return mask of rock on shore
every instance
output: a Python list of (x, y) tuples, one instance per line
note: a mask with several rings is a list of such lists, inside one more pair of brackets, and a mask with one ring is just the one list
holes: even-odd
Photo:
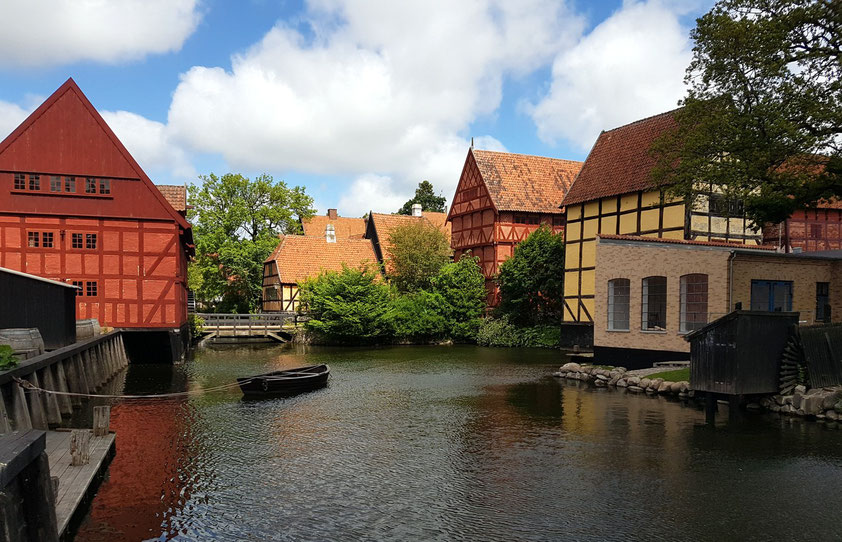
[(650, 379), (627, 374), (627, 369), (622, 367), (604, 368), (570, 362), (560, 367), (555, 376), (562, 378), (587, 382), (591, 383), (598, 387), (605, 387), (610, 386), (627, 389), (632, 392), (644, 392), (650, 394), (675, 395), (681, 397), (692, 396), (689, 386), (689, 382), (668, 382), (660, 378)]

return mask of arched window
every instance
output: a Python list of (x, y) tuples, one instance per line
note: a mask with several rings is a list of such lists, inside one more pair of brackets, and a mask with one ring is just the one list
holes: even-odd
[(629, 313), (630, 283), (629, 279), (620, 278), (608, 280), (608, 330), (629, 331)]
[(663, 276), (652, 276), (642, 279), (642, 286), (641, 321), (641, 329), (651, 331), (666, 331), (666, 317), (667, 279)]
[(708, 274), (688, 274), (680, 277), (680, 332), (690, 332), (701, 328), (708, 322)]

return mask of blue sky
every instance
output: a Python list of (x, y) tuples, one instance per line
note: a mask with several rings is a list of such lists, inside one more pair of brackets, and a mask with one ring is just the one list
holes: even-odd
[(682, 80), (690, 55), (689, 29), (712, 2), (701, 0), (596, 1), (518, 0), (411, 1), (279, 0), (6, 0), (0, 6), (0, 138), (5, 136), (66, 79), (72, 76), (154, 181), (163, 185), (193, 182), (199, 174), (235, 171), (251, 176), (265, 172), (292, 185), (305, 185), (321, 212), (336, 206), (343, 215), (358, 216), (370, 209), (391, 213), (410, 197), (419, 181), (428, 178), (448, 199), (452, 196), (472, 136), (478, 148), (583, 160), (599, 131), (673, 108), (684, 91)]

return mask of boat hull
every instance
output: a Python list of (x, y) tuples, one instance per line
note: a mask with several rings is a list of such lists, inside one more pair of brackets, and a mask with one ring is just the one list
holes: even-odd
[(247, 397), (259, 397), (293, 395), (310, 391), (324, 387), (327, 383), (330, 371), (328, 365), (318, 365), (273, 372), (246, 378), (237, 378), (238, 383), (243, 394)]

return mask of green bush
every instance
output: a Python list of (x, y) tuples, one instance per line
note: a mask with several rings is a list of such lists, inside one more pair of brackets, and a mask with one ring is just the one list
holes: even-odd
[(483, 319), (477, 335), (477, 344), (482, 346), (505, 347), (531, 347), (554, 348), (558, 347), (561, 333), (559, 326), (538, 326), (526, 327), (513, 324), (505, 317)]
[(13, 368), (18, 365), (18, 359), (14, 356), (12, 347), (9, 345), (0, 345), (0, 370), (8, 370)]
[(446, 303), (440, 294), (423, 291), (414, 294), (402, 295), (397, 295), (392, 299), (388, 317), (392, 334), (397, 340), (426, 341), (445, 338), (448, 330), (447, 322), (442, 314), (442, 308)]
[(482, 274), (476, 257), (462, 256), (459, 261), (445, 265), (432, 280), (433, 291), (442, 298), (441, 312), (447, 327), (447, 334), (455, 341), (463, 342), (476, 340), (476, 336), (482, 322), (486, 299), (485, 280)]
[(203, 332), (205, 323), (204, 319), (199, 316), (195, 314), (190, 314), (188, 317), (188, 322), (190, 337), (194, 339), (199, 337)]
[(307, 328), (322, 334), (329, 339), (343, 342), (366, 343), (377, 342), (391, 335), (391, 327), (389, 322), (390, 288), (380, 278), (379, 274), (368, 269), (351, 269), (344, 266), (342, 272), (325, 272), (318, 276), (304, 282), (301, 287), (301, 301), (308, 307), (311, 317), (306, 323)]

